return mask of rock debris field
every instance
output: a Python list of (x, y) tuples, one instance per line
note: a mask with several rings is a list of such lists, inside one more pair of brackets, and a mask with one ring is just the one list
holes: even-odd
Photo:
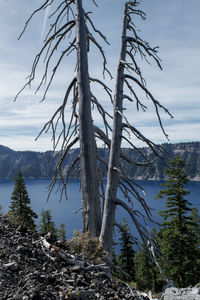
[[(33, 233), (25, 228), (12, 224), (5, 218), (0, 215), (0, 300), (12, 300), (16, 299), (23, 300), (49, 300), (54, 299), (63, 300), (67, 299), (72, 300), (114, 300), (124, 300), (128, 299), (133, 300), (150, 300), (155, 299), (145, 293), (141, 293), (125, 284), (119, 282), (106, 275), (104, 271), (99, 267), (93, 265), (89, 262), (82, 259), (77, 256), (73, 256), (69, 254), (65, 246), (57, 242), (50, 237), (43, 237), (37, 232)], [(163, 300), (200, 300), (200, 289), (196, 287), (192, 288), (179, 289), (172, 287), (165, 290), (161, 298)]]
[(0, 300), (18, 299), (27, 300), (31, 299), (36, 300), (45, 299), (43, 300), (58, 299), (82, 300), (97, 299), (102, 300), (117, 299), (122, 300), (129, 299), (138, 300), (136, 299), (150, 300), (148, 296), (142, 294), (126, 285), (118, 282), (109, 277), (103, 271), (96, 268), (89, 263), (69, 255), (62, 245), (57, 245), (50, 240), (42, 238), (38, 233), (33, 233), (24, 228), (12, 224), (3, 217), (0, 217)]

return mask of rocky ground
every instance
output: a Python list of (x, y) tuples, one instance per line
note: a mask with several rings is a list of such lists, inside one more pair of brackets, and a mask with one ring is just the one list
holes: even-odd
[(46, 300), (55, 299), (85, 300), (94, 299), (104, 300), (115, 299), (123, 300), (128, 299), (139, 300), (149, 300), (150, 298), (127, 286), (114, 280), (108, 276), (101, 270), (84, 261), (79, 260), (67, 254), (66, 250), (60, 245), (56, 245), (57, 242), (42, 238), (38, 233), (33, 233), (24, 228), (15, 226), (9, 222), (4, 217), (0, 217), (0, 300), (9, 299), (38, 300), (42, 299)]
[[(66, 299), (73, 300), (109, 300), (113, 299), (124, 300), (149, 300), (156, 299), (141, 293), (125, 284), (119, 282), (109, 277), (101, 267), (100, 264), (98, 268), (90, 263), (81, 259), (81, 258), (70, 255), (64, 245), (58, 243), (50, 237), (42, 237), (37, 233), (32, 233), (25, 228), (14, 225), (4, 218), (0, 216), (0, 300), (12, 300), (16, 299), (23, 300), (49, 300), (54, 299), (62, 300)], [(166, 289), (161, 298), (164, 300), (200, 300), (200, 287), (180, 289), (172, 287)]]

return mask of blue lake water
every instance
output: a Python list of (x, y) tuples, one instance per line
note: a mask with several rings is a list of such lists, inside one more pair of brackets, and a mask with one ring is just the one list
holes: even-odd
[[(60, 197), (60, 194), (53, 191), (48, 202), (46, 201), (47, 197), (49, 180), (45, 179), (44, 180), (36, 179), (25, 179), (27, 190), (31, 200), (32, 209), (39, 215), (42, 209), (50, 209), (51, 211), (53, 220), (58, 228), (62, 223), (66, 224), (67, 239), (68, 238), (72, 237), (74, 230), (81, 230), (82, 226), (82, 220), (81, 211), (74, 215), (74, 211), (78, 210), (81, 206), (80, 181), (71, 181), (68, 185), (67, 189), (68, 195), (68, 200), (59, 201)], [(163, 199), (155, 200), (154, 198), (160, 189), (162, 189), (161, 185), (162, 181), (137, 181), (144, 189), (146, 194), (145, 198), (149, 206), (153, 209), (152, 213), (153, 217), (156, 221), (159, 221), (158, 211), (165, 208), (165, 202)], [(11, 180), (0, 179), (0, 204), (3, 209), (3, 213), (8, 212), (12, 192), (14, 187), (14, 182)], [(190, 202), (200, 210), (200, 182), (189, 182), (187, 188), (190, 193), (187, 198)], [(122, 209), (118, 209), (117, 214), (118, 219), (122, 220), (124, 215), (129, 222), (129, 218)], [(135, 199), (133, 208), (142, 211), (140, 206)], [(137, 236), (134, 226), (130, 222), (132, 232)], [(40, 215), (36, 223), (40, 222)]]

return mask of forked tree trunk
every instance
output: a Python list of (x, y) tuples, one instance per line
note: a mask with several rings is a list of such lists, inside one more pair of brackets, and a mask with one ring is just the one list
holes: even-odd
[(97, 171), (96, 148), (95, 137), (93, 127), (93, 122), (91, 112), (91, 97), (89, 79), (87, 49), (87, 40), (84, 11), (82, 7), (82, 0), (76, 0), (76, 42), (77, 50), (78, 84), (79, 106), (79, 120), (80, 142), (80, 157), (81, 179), (82, 196), (83, 206), (83, 232), (88, 232), (95, 236), (99, 236), (100, 232), (101, 224), (100, 199), (99, 195)]
[(122, 125), (122, 115), (120, 114), (123, 110), (123, 96), (124, 74), (124, 67), (123, 63), (126, 57), (126, 26), (127, 28), (126, 12), (127, 6), (125, 6), (124, 18), (121, 45), (120, 56), (117, 73), (117, 77), (115, 90), (114, 107), (113, 126), (113, 130), (110, 153), (108, 170), (107, 183), (106, 194), (103, 215), (101, 232), (100, 236), (100, 240), (102, 243), (104, 248), (110, 255), (111, 260), (112, 246), (112, 240), (113, 230), (115, 219), (115, 210), (116, 212), (115, 202), (117, 195), (117, 191), (119, 183), (119, 164), (121, 147)]

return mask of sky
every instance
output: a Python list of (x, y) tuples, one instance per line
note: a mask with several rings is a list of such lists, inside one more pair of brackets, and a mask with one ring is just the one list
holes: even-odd
[[(132, 124), (156, 143), (199, 141), (200, 123), (200, 36), (199, 32), (200, 24), (200, 0), (141, 0), (138, 8), (144, 11), (147, 17), (145, 21), (135, 18), (134, 22), (142, 37), (154, 46), (159, 46), (159, 56), (162, 61), (163, 71), (159, 70), (154, 63), (150, 65), (141, 63), (141, 67), (149, 89), (156, 99), (170, 111), (174, 118), (169, 118), (166, 114), (161, 113), (164, 127), (169, 137), (169, 142), (165, 137), (160, 129), (155, 113), (148, 100), (149, 109), (146, 113), (137, 112), (134, 105), (127, 105), (127, 116)], [(41, 103), (42, 95), (42, 90), (35, 95), (35, 91), (45, 64), (40, 64), (32, 88), (26, 88), (14, 103), (15, 95), (26, 82), (26, 78), (30, 73), (34, 57), (40, 50), (49, 22), (47, 16), (54, 10), (50, 8), (36, 15), (28, 26), (26, 31), (19, 41), (18, 38), (29, 15), (44, 1), (38, 0), (33, 1), (27, 0), (0, 0), (0, 112), (0, 144), (16, 150), (26, 150), (41, 151), (52, 150), (51, 133), (42, 134), (36, 142), (35, 139), (46, 122), (50, 119), (54, 112), (61, 104), (68, 84), (74, 75), (74, 63), (73, 54), (67, 58), (59, 69), (54, 81), (45, 100)], [(85, 10), (94, 12), (91, 16), (96, 26), (107, 38), (111, 45), (101, 42), (107, 59), (107, 65), (114, 78), (117, 67), (120, 45), (120, 37), (123, 14), (124, 0), (96, 0), (98, 9), (91, 0), (83, 0)], [(89, 64), (90, 72), (102, 80), (102, 60), (95, 50), (89, 57)], [(112, 107), (106, 95), (97, 90), (97, 95), (106, 110), (112, 113)], [(111, 81), (106, 75), (106, 83), (114, 90), (115, 78)], [(94, 111), (93, 116), (95, 122), (101, 126), (99, 118)]]

